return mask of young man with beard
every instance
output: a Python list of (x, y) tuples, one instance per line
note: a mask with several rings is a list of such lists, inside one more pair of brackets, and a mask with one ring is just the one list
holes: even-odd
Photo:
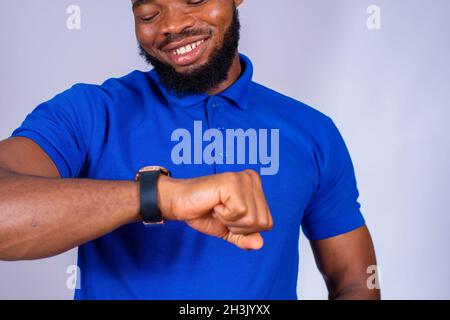
[[(74, 294), (77, 299), (296, 299), (299, 231), (300, 225), (311, 242), (318, 266), (326, 281), (330, 299), (379, 299), (379, 290), (368, 289), (366, 269), (376, 263), (371, 239), (359, 208), (358, 193), (351, 160), (343, 140), (331, 119), (312, 108), (253, 82), (251, 60), (238, 52), (240, 26), (237, 9), (243, 0), (132, 0), (140, 52), (155, 69), (149, 72), (135, 71), (120, 79), (110, 79), (101, 85), (79, 84), (38, 106), (0, 147), (0, 260), (36, 259), (52, 256), (78, 246), (79, 287)], [(272, 160), (278, 164), (270, 170), (262, 171), (269, 161), (262, 147), (270, 148)], [(190, 137), (198, 135), (203, 139), (191, 141)], [(175, 152), (177, 142), (184, 146)]]

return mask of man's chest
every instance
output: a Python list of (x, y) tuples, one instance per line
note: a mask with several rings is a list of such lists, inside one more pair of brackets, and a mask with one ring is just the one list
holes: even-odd
[(296, 130), (283, 123), (284, 119), (272, 119), (251, 114), (228, 106), (226, 110), (218, 110), (209, 105), (182, 110), (164, 109), (159, 112), (129, 117), (127, 122), (115, 117), (108, 119), (108, 129), (102, 137), (94, 137), (93, 149), (97, 151), (91, 154), (86, 175), (91, 178), (104, 179), (133, 179), (137, 171), (142, 167), (152, 165), (164, 166), (170, 170), (174, 178), (191, 178), (208, 175), (252, 169), (260, 174), (268, 203), (274, 217), (281, 223), (299, 225), (304, 211), (316, 187), (317, 175), (315, 166), (309, 146), (301, 141), (301, 129)]

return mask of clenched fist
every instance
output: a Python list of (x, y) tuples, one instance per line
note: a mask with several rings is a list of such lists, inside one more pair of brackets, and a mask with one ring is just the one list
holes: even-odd
[(263, 245), (263, 239), (259, 232), (270, 230), (273, 226), (273, 220), (264, 195), (259, 174), (252, 170), (246, 170), (241, 172), (226, 173), (190, 179), (175, 179), (165, 176), (161, 176), (158, 182), (158, 201), (161, 212), (165, 219), (184, 221), (192, 228), (205, 234), (221, 238), (245, 250), (260, 249)]

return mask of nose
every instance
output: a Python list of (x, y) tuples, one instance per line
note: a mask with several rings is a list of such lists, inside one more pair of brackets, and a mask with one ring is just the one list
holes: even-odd
[(178, 34), (189, 28), (193, 27), (195, 24), (195, 18), (187, 12), (180, 8), (172, 7), (168, 7), (162, 18), (161, 32), (165, 35), (172, 34)]

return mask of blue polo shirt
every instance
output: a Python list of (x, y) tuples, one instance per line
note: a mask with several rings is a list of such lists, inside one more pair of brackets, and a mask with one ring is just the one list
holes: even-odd
[[(79, 84), (39, 105), (11, 135), (31, 138), (51, 157), (63, 178), (76, 178), (132, 180), (139, 168), (148, 165), (160, 165), (170, 169), (176, 178), (190, 178), (250, 168), (261, 173), (263, 187), (274, 221), (273, 230), (263, 233), (264, 247), (257, 251), (244, 251), (225, 241), (193, 230), (183, 222), (169, 221), (163, 226), (149, 228), (140, 223), (129, 224), (78, 248), (80, 276), (74, 299), (296, 299), (299, 257), (298, 248), (300, 226), (310, 240), (324, 239), (351, 231), (365, 224), (358, 201), (358, 191), (351, 159), (343, 139), (331, 119), (313, 108), (252, 81), (253, 67), (248, 57), (240, 54), (243, 70), (238, 80), (223, 92), (214, 96), (203, 94), (180, 97), (165, 89), (154, 71), (147, 72), (135, 71), (121, 78), (109, 79), (101, 85)], [(244, 133), (244, 141), (233, 146), (227, 136), (232, 131)], [(207, 150), (214, 140), (216, 148)]]

